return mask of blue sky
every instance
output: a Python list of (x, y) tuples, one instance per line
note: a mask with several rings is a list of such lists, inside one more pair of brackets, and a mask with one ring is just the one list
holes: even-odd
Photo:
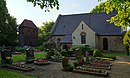
[(29, 2), (28, 2), (25, 0), (6, 0), (8, 10), (11, 15), (17, 18), (17, 23), (19, 24), (25, 19), (32, 20), (37, 26), (41, 26), (42, 24), (42, 22), (51, 21), (51, 20), (55, 21), (60, 13), (61, 15), (72, 14), (85, 13), (89, 13), (92, 9), (93, 8), (99, 4), (100, 2), (97, 1), (99, 0), (59, 0), (60, 8), (59, 10), (53, 9), (49, 12), (45, 12), (45, 10), (44, 9), (40, 9), (40, 7), (33, 7), (33, 4)]

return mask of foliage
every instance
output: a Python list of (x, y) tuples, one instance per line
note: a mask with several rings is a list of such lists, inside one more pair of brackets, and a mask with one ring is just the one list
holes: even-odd
[[(102, 12), (111, 13), (109, 12), (117, 11), (117, 14), (109, 19), (108, 21), (107, 19), (108, 22), (113, 23), (117, 26), (121, 26), (123, 29), (130, 26), (130, 0), (106, 0), (106, 2), (104, 2), (94, 8), (91, 12)], [(100, 1), (102, 0), (98, 0)]]
[(50, 11), (49, 8), (53, 9), (55, 6), (58, 11), (59, 7), (59, 3), (58, 0), (27, 0), (27, 2), (30, 2), (34, 4), (34, 8), (36, 6), (40, 6), (41, 9), (45, 8), (45, 12), (48, 11), (49, 12)]
[(75, 66), (69, 65), (68, 66), (66, 70), (69, 71), (73, 71), (74, 67)]
[(54, 50), (52, 49), (48, 49), (47, 53), (46, 54), (46, 58), (49, 59), (52, 57), (50, 56), (54, 56)]
[(19, 52), (25, 52), (26, 50), (26, 48), (19, 47), (15, 47), (15, 50)]
[(42, 46), (38, 46), (40, 47), (35, 47), (36, 51), (37, 50), (43, 51), (44, 49), (44, 47)]
[(54, 56), (57, 58), (61, 58), (62, 56), (60, 52), (56, 50), (54, 50)]
[(49, 50), (48, 50), (45, 55), (45, 56), (47, 59), (51, 59), (51, 56), (53, 56), (57, 59), (62, 57), (61, 53), (57, 50), (53, 49)]
[(105, 12), (104, 6), (105, 4), (105, 2), (100, 3), (99, 5), (92, 9), (91, 13), (92, 13), (99, 12), (97, 13), (101, 12)]
[(88, 46), (75, 46), (77, 47), (73, 47), (72, 49), (75, 53), (76, 49), (77, 49), (83, 52), (84, 54), (86, 51), (89, 52), (90, 55), (93, 55), (93, 49), (92, 49)]
[(62, 50), (61, 53), (62, 56), (66, 56), (67, 57), (72, 56), (73, 52), (74, 51), (70, 51)]
[(1, 47), (0, 46), (0, 50), (3, 50), (5, 48)]
[(87, 51), (89, 54), (89, 56), (93, 56), (93, 49), (92, 49), (88, 46), (77, 46), (73, 48), (72, 49), (75, 53), (77, 48), (78, 51), (82, 51), (82, 54), (85, 54)]
[(129, 56), (130, 46), (130, 30), (128, 31), (127, 32), (125, 35), (123, 40), (124, 42), (125, 47), (127, 51), (127, 55)]
[(38, 35), (39, 39), (38, 42), (39, 40), (39, 45), (41, 45), (47, 41), (48, 41), (51, 35), (51, 30), (54, 24), (54, 22), (52, 21), (48, 22), (46, 22), (44, 23), (43, 21), (43, 26), (41, 26), (40, 25)]
[(34, 78), (36, 77), (29, 76), (25, 76), (25, 75), (20, 73), (14, 72), (7, 70), (5, 70), (1, 69), (0, 72), (0, 77), (3, 78)]
[(97, 49), (94, 49), (93, 56), (96, 57), (101, 57), (102, 55), (101, 51)]
[(17, 29), (16, 18), (12, 17), (14, 16), (10, 16), (9, 12), (8, 14), (8, 10), (6, 6), (6, 1), (4, 0), (0, 0), (0, 46), (4, 45), (9, 46), (15, 46), (16, 45), (17, 37)]
[(55, 47), (55, 43), (53, 42), (49, 43), (45, 43), (44, 46), (45, 50), (49, 49), (53, 49)]
[(129, 44), (130, 46), (130, 30), (128, 31), (127, 31), (125, 35), (123, 40), (124, 42), (123, 41), (124, 45)]

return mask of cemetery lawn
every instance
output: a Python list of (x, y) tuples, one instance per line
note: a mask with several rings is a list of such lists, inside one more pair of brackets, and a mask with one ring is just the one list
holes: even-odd
[[(22, 61), (22, 60), (26, 60), (26, 55), (24, 54), (15, 54), (11, 57), (13, 57), (13, 62)], [(45, 58), (45, 56), (44, 52), (36, 52), (38, 53), (35, 52), (34, 56), (35, 54), (35, 58)]]
[(106, 52), (102, 53), (103, 55), (104, 56), (109, 56), (107, 57), (112, 56), (126, 56), (126, 52)]
[(23, 74), (21, 74), (19, 73), (6, 70), (0, 70), (0, 78), (36, 78), (32, 76), (26, 76)]
[[(23, 74), (11, 71), (2, 69), (0, 69), (0, 78), (36, 78), (32, 76), (26, 76)], [(14, 54), (12, 55), (13, 61), (14, 63), (18, 61), (21, 61), (26, 59), (26, 55), (24, 54)], [(37, 52), (39, 53), (35, 53), (35, 58), (45, 58), (44, 53), (45, 52)], [(0, 59), (1, 60), (1, 57)], [(0, 61), (0, 62), (1, 62), (2, 61)]]

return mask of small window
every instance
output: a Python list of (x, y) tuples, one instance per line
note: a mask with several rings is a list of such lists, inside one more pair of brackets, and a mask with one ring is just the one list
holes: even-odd
[(82, 31), (84, 28), (82, 23), (82, 25)]
[(81, 44), (86, 44), (86, 35), (81, 35)]

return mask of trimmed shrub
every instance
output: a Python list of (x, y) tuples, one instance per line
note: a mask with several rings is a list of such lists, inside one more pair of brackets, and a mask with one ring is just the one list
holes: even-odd
[(93, 53), (93, 56), (96, 57), (101, 57), (102, 55), (100, 50), (96, 49), (95, 49)]
[(83, 52), (84, 54), (86, 51), (89, 52), (89, 55), (93, 55), (93, 49), (92, 49), (88, 46), (77, 46), (73, 48), (72, 49), (75, 53), (77, 48), (78, 50)]
[(63, 56), (69, 57), (72, 56), (73, 52), (74, 51), (70, 51), (62, 50), (61, 53), (62, 57)]

